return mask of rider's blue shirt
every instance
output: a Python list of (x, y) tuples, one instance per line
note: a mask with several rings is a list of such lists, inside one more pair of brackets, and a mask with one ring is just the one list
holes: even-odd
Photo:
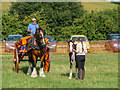
[[(33, 25), (33, 23), (32, 23), (28, 25), (28, 29), (27, 32), (28, 30), (33, 31), (32, 35), (35, 35), (36, 29), (36, 27), (39, 28), (38, 24)], [(31, 35), (31, 32), (28, 34)]]

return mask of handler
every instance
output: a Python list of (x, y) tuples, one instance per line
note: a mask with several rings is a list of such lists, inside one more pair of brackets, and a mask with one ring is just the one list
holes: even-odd
[(76, 46), (76, 50), (74, 49), (72, 50), (76, 52), (76, 63), (78, 66), (78, 76), (79, 80), (84, 80), (85, 72), (84, 63), (85, 65), (85, 59), (87, 51), (87, 47), (83, 42), (81, 37), (79, 37), (78, 40), (78, 44)]
[(30, 36), (32, 32), (32, 35), (35, 35), (36, 29), (36, 27), (39, 28), (38, 24), (36, 24), (36, 19), (34, 17), (32, 20), (32, 23), (28, 25), (28, 30), (27, 31), (29, 34)]

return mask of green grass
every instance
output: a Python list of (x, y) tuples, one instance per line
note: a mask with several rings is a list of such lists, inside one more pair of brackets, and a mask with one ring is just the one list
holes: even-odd
[[(85, 66), (86, 71), (85, 80), (83, 81), (76, 80), (74, 77), (75, 75), (75, 65), (74, 63), (73, 70), (73, 77), (70, 81), (68, 78), (69, 74), (69, 59), (68, 55), (64, 55), (52, 54), (51, 64), (51, 68), (49, 73), (45, 73), (46, 77), (47, 78), (41, 78), (39, 77), (35, 78), (31, 78), (30, 75), (26, 75), (27, 70), (28, 66), (28, 62), (22, 62), (18, 65), (20, 65), (20, 69), (19, 73), (16, 73), (14, 70), (14, 63), (12, 62), (13, 56), (14, 55), (3, 55), (2, 58), (2, 87), (5, 88), (118, 88), (118, 54), (116, 53), (114, 54), (88, 54), (87, 56), (87, 60)], [(39, 68), (40, 62), (38, 62), (37, 65), (37, 71)]]
[(11, 3), (9, 2), (2, 2), (2, 9), (5, 10), (9, 10), (11, 5)]
[(116, 4), (114, 4), (110, 2), (82, 2), (82, 6), (83, 5), (85, 10), (89, 11), (94, 10), (99, 11), (103, 10), (110, 9), (118, 8), (118, 5)]

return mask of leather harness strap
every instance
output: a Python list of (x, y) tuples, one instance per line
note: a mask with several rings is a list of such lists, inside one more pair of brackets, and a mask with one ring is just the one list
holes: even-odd
[(82, 53), (84, 51), (83, 44), (83, 42), (81, 42), (82, 44)]

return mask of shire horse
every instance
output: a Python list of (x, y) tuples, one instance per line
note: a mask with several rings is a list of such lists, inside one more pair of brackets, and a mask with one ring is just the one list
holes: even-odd
[[(41, 63), (39, 72), (39, 76), (42, 77), (46, 77), (44, 73), (43, 67), (43, 63), (45, 59), (46, 55), (47, 51), (48, 53), (48, 48), (46, 46), (45, 36), (44, 38), (45, 34), (45, 33), (41, 28), (37, 29), (39, 28), (36, 28), (36, 32), (34, 38), (36, 46), (40, 47), (39, 48), (39, 50), (35, 50), (35, 49), (30, 50), (27, 54), (29, 58), (29, 67), (27, 73), (27, 75), (32, 75), (30, 76), (34, 78), (38, 76), (37, 75), (36, 65), (38, 57), (41, 59)], [(31, 69), (31, 63), (33, 67), (33, 72)]]
[[(71, 49), (76, 49), (76, 44), (74, 44), (75, 41), (70, 40), (68, 41), (67, 41), (69, 48), (69, 56), (70, 66), (70, 70), (69, 79), (72, 79), (72, 68), (73, 64), (75, 61), (76, 53)], [(78, 76), (77, 69), (78, 68), (76, 63), (76, 73), (75, 77), (77, 80)]]

